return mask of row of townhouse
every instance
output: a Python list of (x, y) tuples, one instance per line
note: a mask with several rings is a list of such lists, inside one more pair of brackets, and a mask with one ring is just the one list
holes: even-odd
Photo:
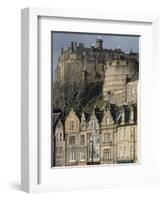
[(71, 110), (64, 120), (58, 115), (57, 119), (55, 120), (53, 134), (52, 151), (53, 161), (52, 166), (67, 166), (86, 165), (107, 164), (126, 163), (130, 163), (137, 162), (137, 121), (136, 117), (137, 109), (135, 105), (127, 105), (129, 106), (122, 105), (116, 112), (112, 113), (110, 107), (111, 106), (107, 107), (101, 112), (102, 114), (100, 118), (98, 114), (94, 108), (88, 119), (83, 111), (80, 117), (77, 114), (73, 109)]

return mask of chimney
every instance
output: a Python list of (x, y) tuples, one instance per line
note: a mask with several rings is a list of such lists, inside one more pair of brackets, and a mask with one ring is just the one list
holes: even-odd
[(72, 40), (71, 42), (71, 49), (73, 52), (74, 48), (74, 44)]
[(64, 48), (62, 46), (61, 50), (62, 55), (63, 54)]
[(75, 41), (75, 50), (77, 47), (77, 41)]

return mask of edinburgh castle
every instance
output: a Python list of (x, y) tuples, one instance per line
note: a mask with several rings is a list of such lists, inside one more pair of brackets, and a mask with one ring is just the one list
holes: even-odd
[(103, 48), (103, 39), (97, 39), (96, 44), (86, 48), (83, 43), (71, 42), (68, 48), (62, 48), (55, 71), (55, 75), (54, 82), (52, 86), (52, 100), (53, 110), (52, 115), (53, 119), (52, 158), (52, 166), (66, 166), (87, 165), (104, 164), (127, 163), (135, 163), (138, 161), (137, 148), (138, 144), (137, 137), (137, 94), (139, 79), (139, 54), (131, 51), (127, 54), (119, 48), (115, 49), (109, 49)]

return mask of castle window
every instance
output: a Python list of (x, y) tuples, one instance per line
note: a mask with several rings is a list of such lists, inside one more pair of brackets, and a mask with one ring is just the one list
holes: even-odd
[(70, 136), (69, 141), (70, 146), (71, 145), (75, 144), (75, 136)]
[(80, 137), (80, 145), (84, 145), (85, 141), (85, 137), (86, 136), (82, 135)]

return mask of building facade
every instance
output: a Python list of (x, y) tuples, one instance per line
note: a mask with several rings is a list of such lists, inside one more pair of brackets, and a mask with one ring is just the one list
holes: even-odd
[(103, 116), (101, 124), (101, 138), (100, 142), (101, 146), (101, 154), (100, 158), (101, 164), (113, 164), (114, 162), (114, 137), (115, 129), (116, 127), (112, 116), (110, 111), (109, 107), (105, 107), (104, 110)]
[(66, 150), (65, 141), (64, 126), (60, 117), (56, 122), (53, 135), (53, 146), (54, 144), (55, 148), (53, 148), (53, 157), (54, 155), (53, 161), (55, 162), (53, 162), (55, 166), (63, 166), (67, 163), (64, 162), (66, 161), (65, 158), (66, 158), (65, 151)]
[[(56, 149), (56, 155), (60, 155), (55, 157), (55, 166), (66, 166), (89, 165), (103, 164), (128, 163), (134, 163), (138, 161), (137, 149), (138, 145), (137, 138), (137, 121), (136, 117), (137, 109), (134, 104), (118, 106), (113, 112), (111, 109), (111, 105), (107, 105), (100, 111), (97, 112), (94, 107), (90, 116), (86, 119), (84, 111), (80, 118), (76, 112), (72, 109), (66, 117), (63, 126), (60, 119), (57, 122), (54, 134), (57, 141), (59, 141), (55, 147)], [(101, 113), (101, 120), (98, 116), (99, 112)], [(62, 152), (58, 153), (62, 148)], [(115, 115), (113, 118), (113, 113)]]
[(66, 165), (77, 165), (79, 161), (79, 140), (80, 126), (80, 122), (78, 117), (74, 111), (73, 108), (68, 115), (65, 120), (65, 135), (66, 153), (66, 157), (65, 162), (66, 160)]

